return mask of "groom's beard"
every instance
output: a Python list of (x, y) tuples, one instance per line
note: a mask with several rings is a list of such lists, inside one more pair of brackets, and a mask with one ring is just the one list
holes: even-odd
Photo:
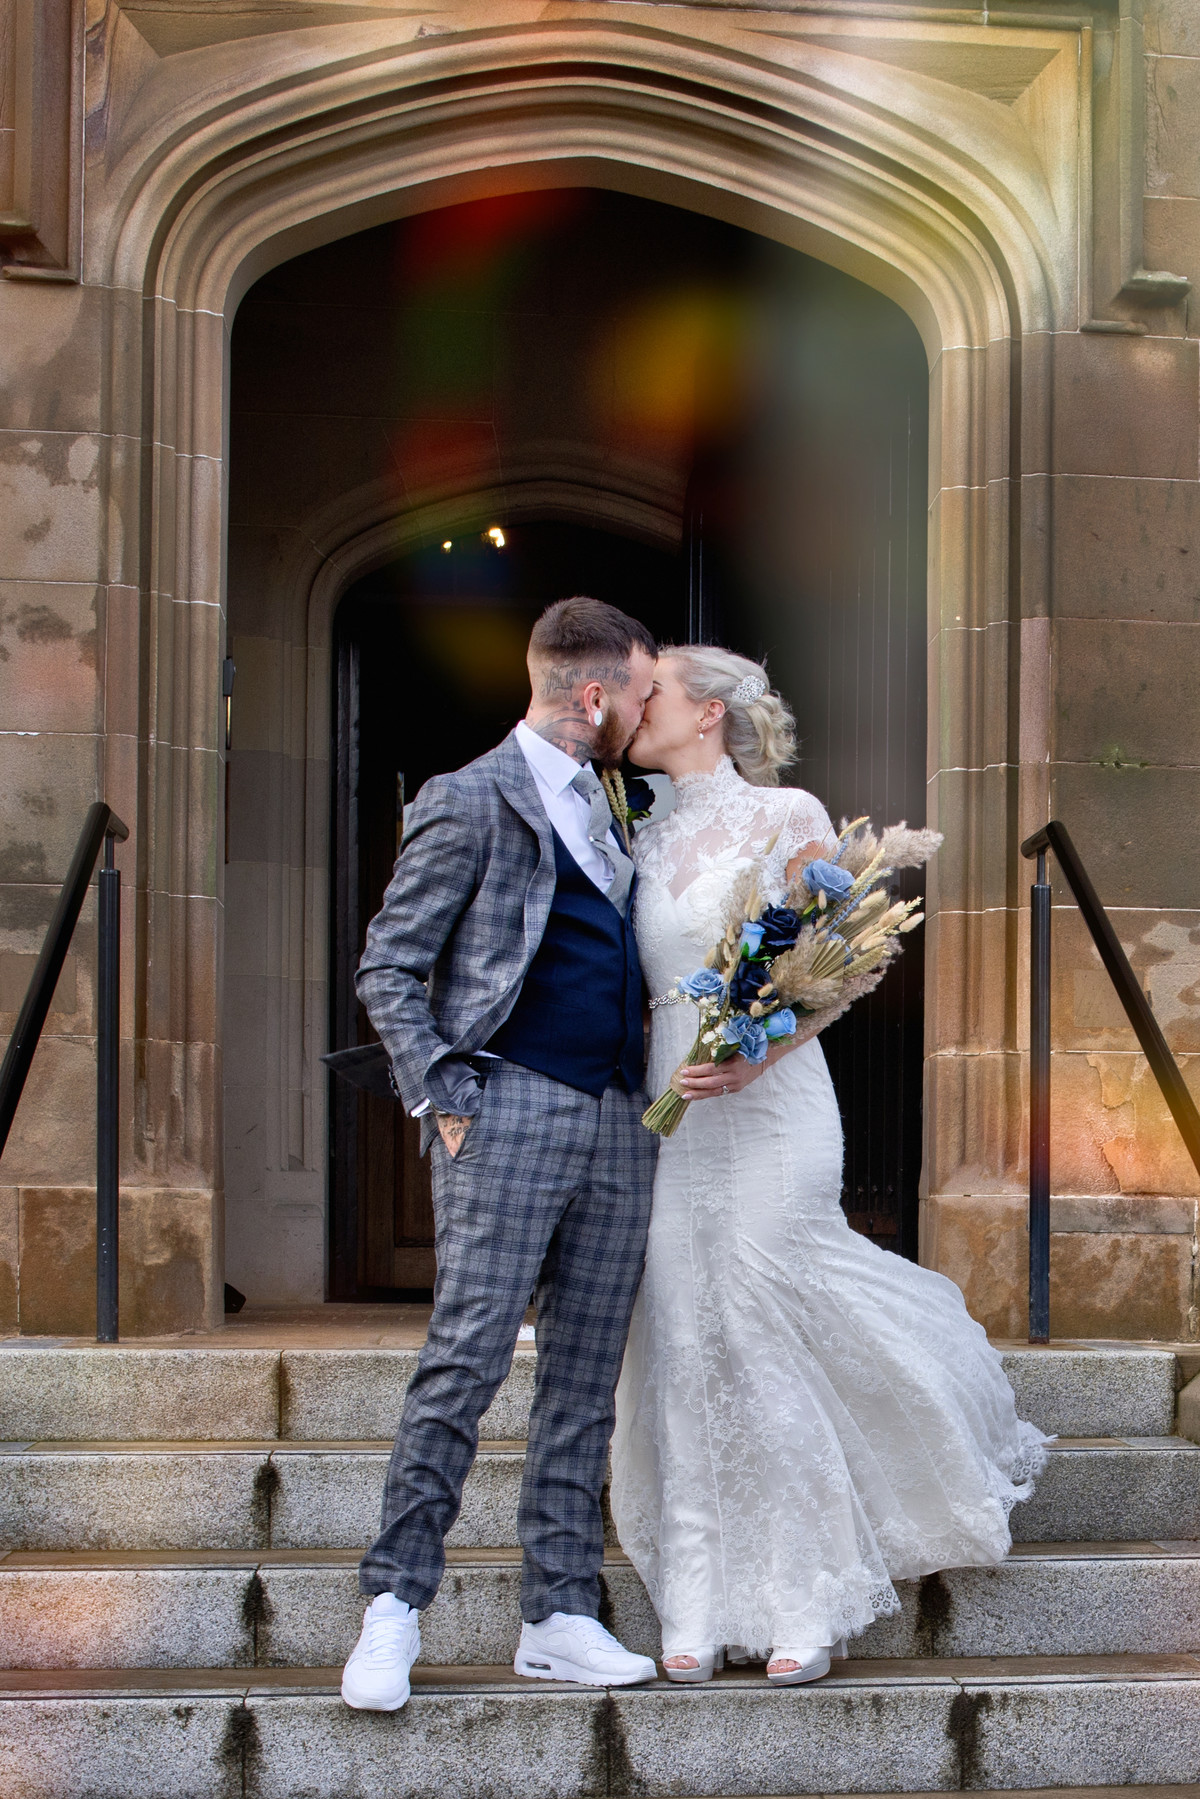
[(603, 769), (615, 769), (619, 767), (636, 731), (630, 731), (614, 712), (610, 712), (604, 718), (602, 725), (597, 727), (591, 759)]

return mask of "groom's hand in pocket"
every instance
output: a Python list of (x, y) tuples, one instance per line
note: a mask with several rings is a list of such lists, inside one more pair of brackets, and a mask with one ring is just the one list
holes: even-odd
[(474, 1121), (473, 1117), (439, 1112), (435, 1117), (441, 1137), (451, 1159), (455, 1158), (469, 1129)]

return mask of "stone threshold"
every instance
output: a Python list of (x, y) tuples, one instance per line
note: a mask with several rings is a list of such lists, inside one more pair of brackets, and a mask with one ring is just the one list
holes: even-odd
[[(690, 1701), (751, 1689), (770, 1693), (786, 1704), (807, 1693), (918, 1686), (952, 1687), (989, 1685), (1128, 1684), (1200, 1681), (1200, 1655), (1041, 1656), (836, 1661), (830, 1674), (805, 1688), (773, 1688), (762, 1671), (728, 1668), (696, 1688), (661, 1679), (626, 1688), (587, 1688), (570, 1682), (530, 1681), (504, 1666), (413, 1667), (411, 1678), (414, 1697), (477, 1694), (536, 1697), (555, 1692), (577, 1694), (610, 1690), (634, 1701), (640, 1694), (672, 1693)], [(334, 1697), (340, 1693), (341, 1667), (326, 1668), (0, 1670), (0, 1700), (82, 1696), (231, 1696), (243, 1698), (301, 1695)]]

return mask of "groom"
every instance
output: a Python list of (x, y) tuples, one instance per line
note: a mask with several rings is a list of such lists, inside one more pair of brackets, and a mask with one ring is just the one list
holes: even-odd
[(505, 1376), (530, 1295), (537, 1303), (537, 1369), (518, 1519), (523, 1558), (518, 1674), (598, 1685), (637, 1683), (655, 1677), (654, 1661), (627, 1652), (598, 1622), (603, 1545), (601, 1494), (627, 1327), (643, 1268), (656, 1142), (644, 1128), (642, 983), (631, 919), (632, 871), (592, 764), (616, 766), (637, 729), (652, 689), (656, 644), (642, 625), (605, 603), (579, 596), (552, 604), (536, 623), (527, 652), (533, 699), (526, 719), (496, 748), (458, 772), (428, 780), (410, 809), (402, 851), (358, 969), (357, 990), (391, 1058), (394, 1082), (432, 1150), (438, 1275), (429, 1333), (406, 1397), (385, 1487), (381, 1533), (361, 1562), (360, 1588), (374, 1598), (343, 1676), (342, 1697), (354, 1708), (392, 1710), (404, 1705), (420, 1644), (417, 1613), (432, 1602), (444, 1570), (444, 1538), (460, 1511), (462, 1487), (476, 1452), (479, 1420)]

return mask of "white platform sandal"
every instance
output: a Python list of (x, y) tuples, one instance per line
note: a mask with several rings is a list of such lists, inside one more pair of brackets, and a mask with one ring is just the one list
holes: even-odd
[[(781, 1686), (806, 1683), (820, 1679), (830, 1672), (831, 1657), (845, 1658), (849, 1650), (845, 1638), (830, 1646), (795, 1648), (776, 1646), (767, 1667), (767, 1678), (770, 1684)], [(773, 1665), (784, 1662), (794, 1663), (793, 1666), (772, 1672)]]
[[(679, 1650), (663, 1660), (663, 1670), (669, 1680), (682, 1683), (701, 1683), (710, 1680), (715, 1672), (723, 1669), (725, 1662), (725, 1648), (721, 1646)], [(669, 1663), (686, 1657), (695, 1666), (673, 1667)]]

